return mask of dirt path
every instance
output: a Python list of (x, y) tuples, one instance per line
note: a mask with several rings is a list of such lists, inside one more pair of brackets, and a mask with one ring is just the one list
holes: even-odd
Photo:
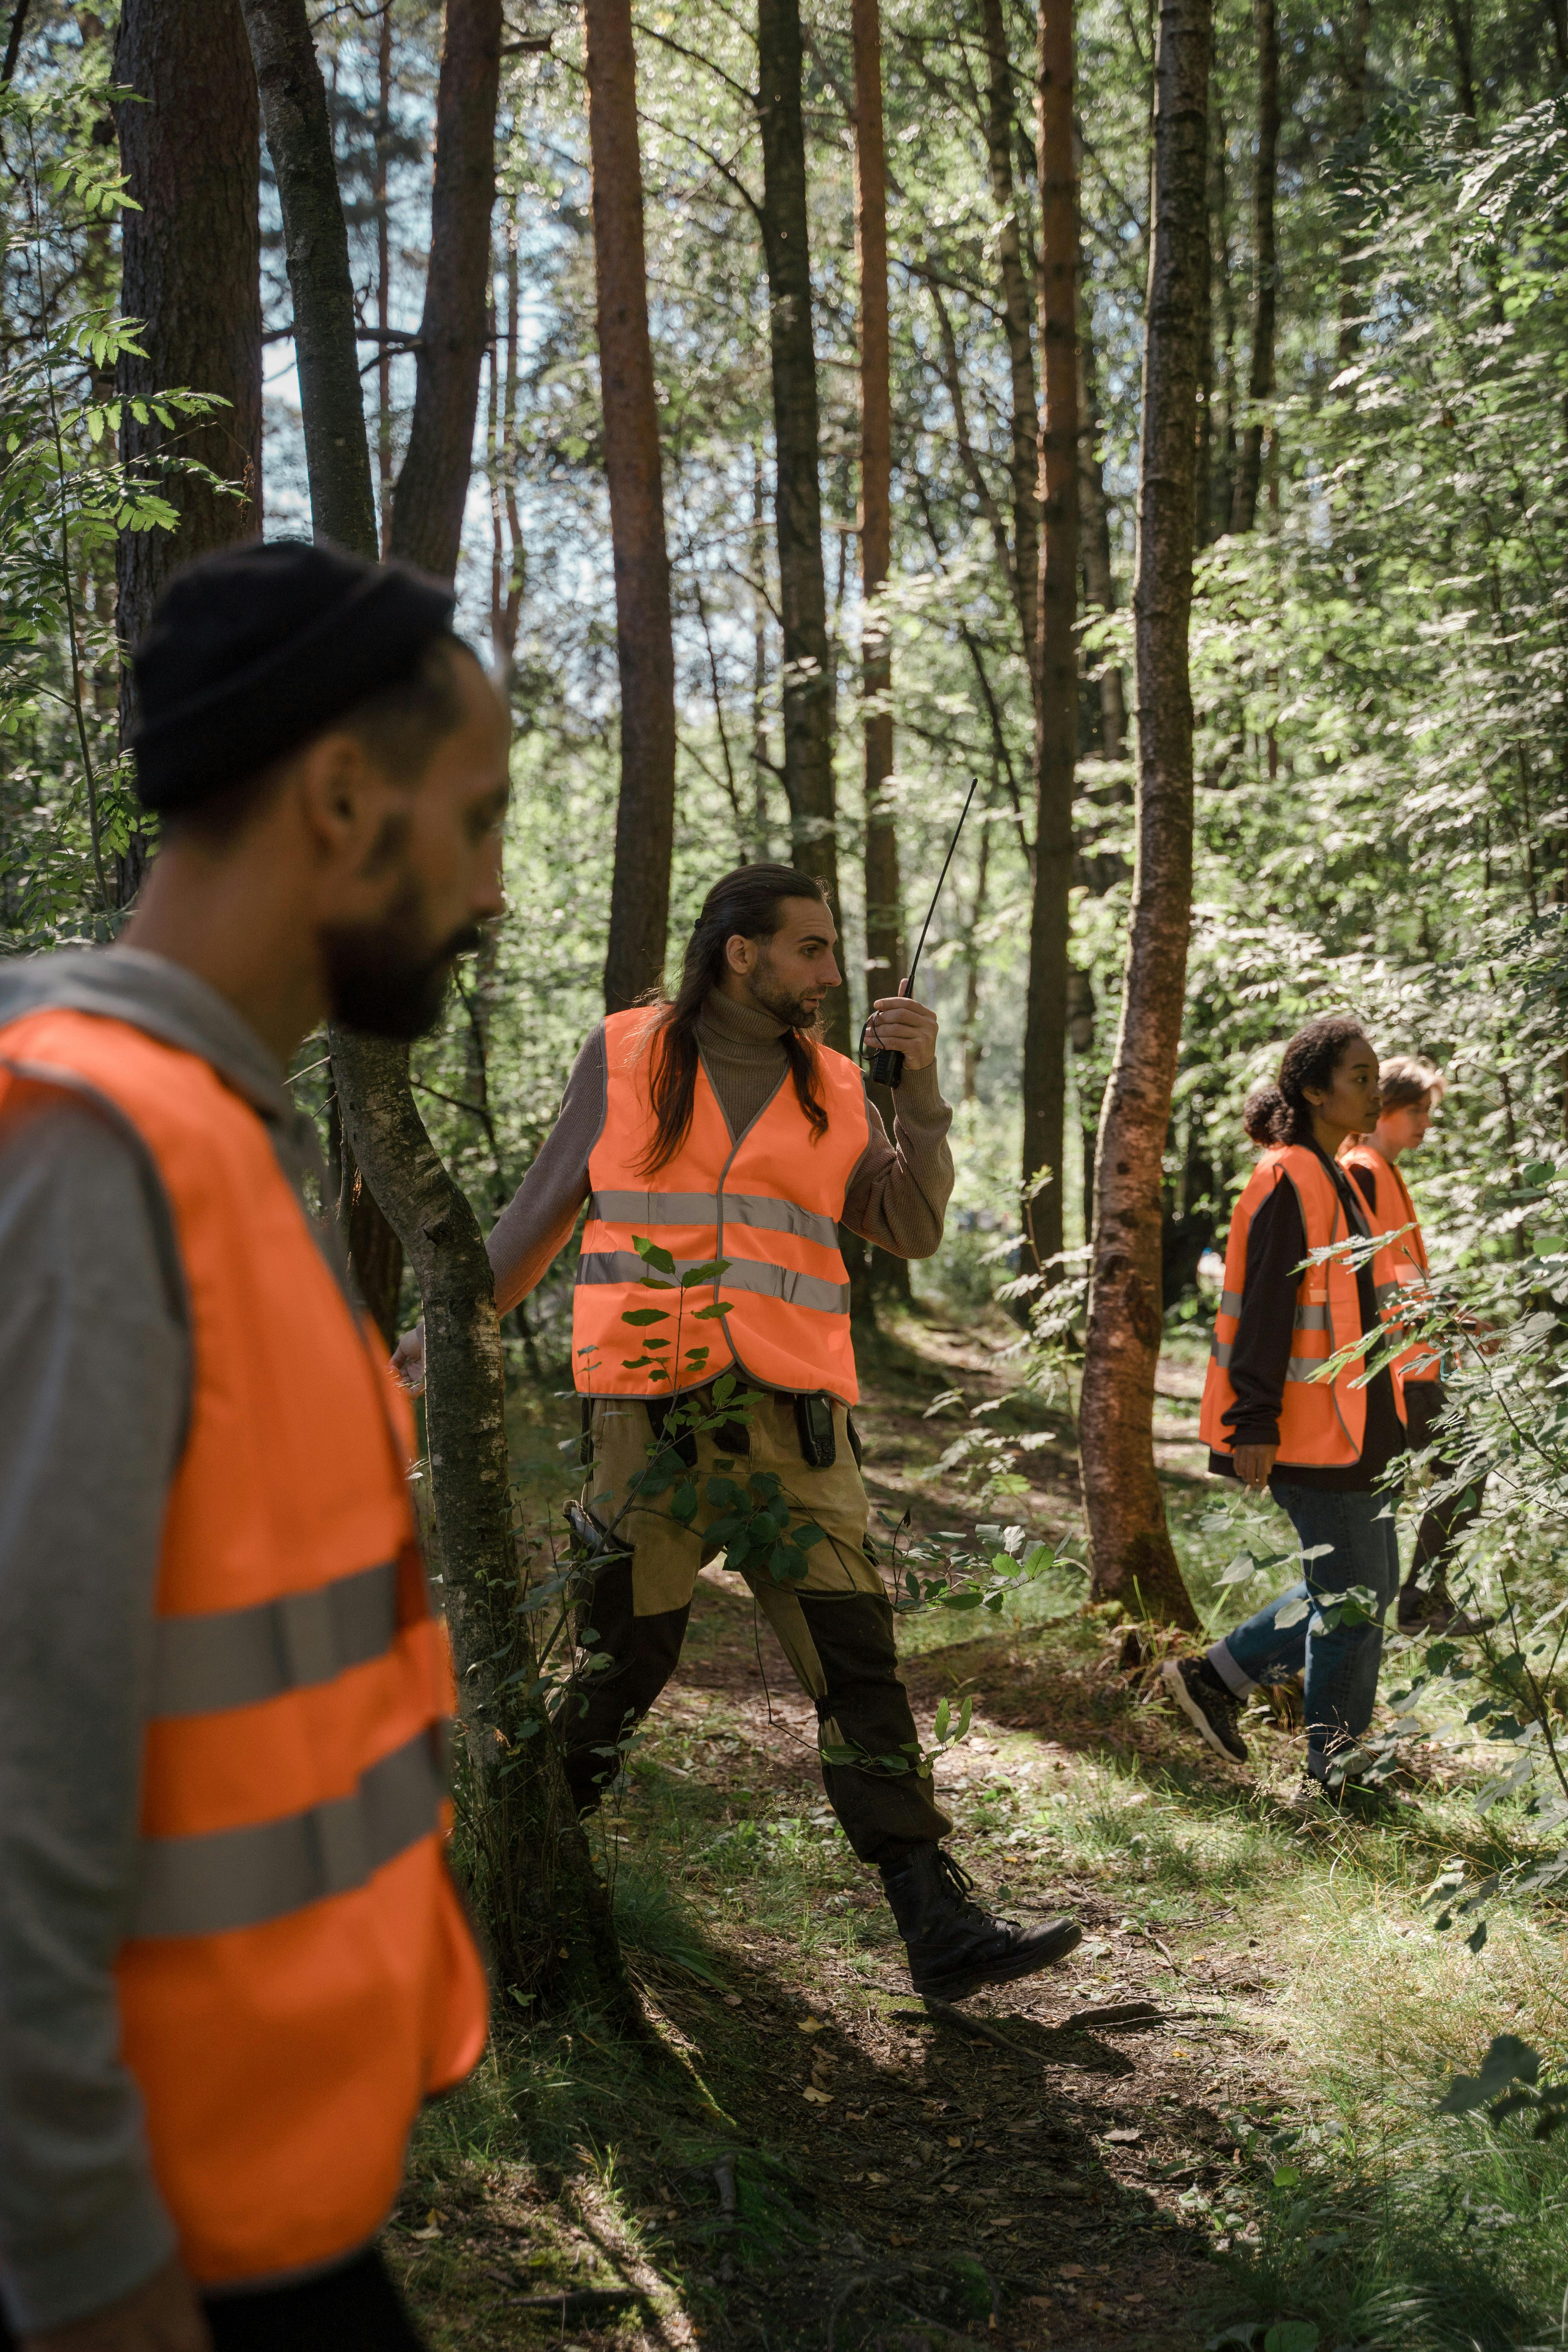
[[(493, 2155), (416, 2179), (394, 2243), (437, 2343), (531, 2343), (544, 2324), (557, 2343), (676, 2343), (930, 2352), (956, 2336), (1025, 2347), (1198, 2347), (1212, 2329), (1213, 2247), (1243, 2224), (1226, 2202), (1243, 2158), (1227, 2118), (1263, 2089), (1268, 2069), (1269, 1992), (1236, 1908), (1196, 1885), (1180, 1917), (1151, 1919), (1136, 1829), (1140, 1766), (1173, 1767), (1219, 1804), (1238, 1794), (1128, 1682), (1111, 1629), (1082, 1622), (943, 1642), (924, 1627), (906, 1669), (923, 1731), (941, 1696), (963, 1690), (975, 1702), (971, 1739), (942, 1764), (939, 1789), (956, 1822), (954, 1850), (987, 1896), (1011, 1914), (1068, 1909), (1087, 1938), (1064, 1967), (933, 2019), (913, 1997), (876, 1879), (853, 1863), (827, 1812), (815, 1760), (816, 1724), (735, 1577), (704, 1571), (680, 1674), (658, 1709), (606, 1836), (634, 1963), (682, 2074), (679, 2097), (650, 2090), (638, 2116), (604, 2107), (602, 2076), (579, 2047), (560, 2065), (585, 2064), (576, 2160), (540, 2161), (542, 2125), (512, 2093)], [(913, 1476), (943, 1440), (921, 1414), (937, 1387), (963, 1386), (975, 1402), (1008, 1384), (994, 1335), (932, 1328), (877, 1376), (864, 1417), (874, 1493), (888, 1514), (952, 1527), (977, 1514), (973, 1497)], [(1071, 1518), (1066, 1424), (1036, 1412), (1035, 1492), (1008, 1512), (1063, 1530)], [(619, 2314), (572, 2304), (538, 2318), (518, 2296), (583, 2282), (645, 2289), (654, 2300)], [(1049, 1834), (1050, 1809), (1104, 1803), (1106, 1854)], [(613, 2193), (606, 2188), (605, 2130), (615, 2131)]]

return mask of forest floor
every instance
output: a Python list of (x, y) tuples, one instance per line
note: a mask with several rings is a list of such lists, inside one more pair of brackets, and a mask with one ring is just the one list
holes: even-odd
[[(1560, 1940), (1537, 1920), (1503, 1921), (1480, 1958), (1433, 1935), (1420, 1893), (1456, 1854), (1486, 1865), (1509, 1833), (1477, 1818), (1437, 1757), (1411, 1763), (1412, 1798), (1396, 1827), (1304, 1828), (1283, 1802), (1300, 1769), (1299, 1737), (1258, 1710), (1246, 1771), (1211, 1759), (1157, 1696), (1154, 1664), (1069, 1580), (1034, 1593), (985, 1630), (943, 1612), (900, 1621), (907, 1676), (923, 1733), (944, 1694), (973, 1700), (972, 1734), (938, 1768), (958, 1856), (995, 1906), (1014, 1916), (1068, 1909), (1085, 1941), (1058, 1969), (932, 2019), (910, 1993), (889, 1914), (827, 1811), (815, 1760), (815, 1723), (736, 1578), (716, 1568), (702, 1575), (681, 1670), (655, 1713), (601, 1834), (623, 1937), (654, 2033), (646, 2049), (616, 2041), (592, 2015), (500, 2029), (481, 2074), (425, 2122), (388, 2248), (435, 2346), (616, 2352), (692, 2344), (724, 2352), (942, 2352), (983, 2342), (1024, 2352), (1257, 2345), (1270, 2352), (1568, 2343), (1568, 2150), (1434, 2112), (1444, 2085), (1504, 2024), (1544, 2048), (1563, 2041)], [(973, 1525), (976, 1498), (929, 1471), (952, 1429), (924, 1416), (936, 1394), (963, 1389), (955, 1412), (1008, 1396), (1008, 1326), (981, 1311), (905, 1316), (863, 1364), (868, 1478), (879, 1509), (925, 1527)], [(1016, 1398), (985, 1418), (1032, 1432), (1031, 1492), (1005, 1509), (1041, 1532), (1077, 1526), (1070, 1424)], [(1163, 1370), (1158, 1440), (1174, 1522), (1189, 1546), (1205, 1497), (1193, 1364), (1176, 1352)], [(518, 1475), (541, 1498), (559, 1485), (559, 1403), (519, 1406)]]

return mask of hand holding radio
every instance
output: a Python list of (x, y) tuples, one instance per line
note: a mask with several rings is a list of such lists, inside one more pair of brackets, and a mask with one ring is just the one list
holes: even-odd
[(935, 1061), (938, 1024), (935, 1010), (909, 997), (907, 980), (901, 982), (898, 996), (879, 998), (871, 1006), (868, 1026), (869, 1043), (874, 1048), (871, 1075), (874, 1082), (896, 1085), (899, 1078), (884, 1076), (876, 1066), (883, 1055), (899, 1056), (900, 1074), (928, 1067)]

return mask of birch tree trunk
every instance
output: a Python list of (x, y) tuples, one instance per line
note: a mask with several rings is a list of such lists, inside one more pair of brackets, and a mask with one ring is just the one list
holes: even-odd
[(1073, 865), (1072, 821), (1078, 732), (1078, 653), (1076, 633), (1079, 564), (1078, 216), (1073, 110), (1074, 38), (1072, 0), (1041, 0), (1038, 17), (1039, 302), (1042, 390), (1039, 477), (1041, 515), (1036, 746), (1037, 825), (1023, 1079), (1023, 1177), (1026, 1186), (1045, 1176), (1033, 1199), (1028, 1223), (1037, 1267), (1045, 1267), (1062, 1249), (1069, 899)]
[[(770, 299), (770, 348), (775, 450), (775, 523), (784, 648), (784, 783), (790, 808), (795, 863), (820, 880), (838, 912), (837, 814), (833, 758), (832, 685), (821, 537), (818, 397), (815, 359), (802, 89), (803, 43), (799, 0), (758, 0), (759, 114), (763, 161), (763, 236)], [(851, 1045), (847, 991), (837, 990), (826, 1000), (827, 1039), (842, 1052)]]
[(1261, 478), (1265, 421), (1260, 411), (1274, 388), (1278, 257), (1275, 218), (1280, 115), (1279, 96), (1279, 47), (1276, 0), (1255, 0), (1254, 11), (1258, 60), (1258, 141), (1254, 196), (1254, 303), (1252, 349), (1248, 387), (1248, 420), (1242, 436), (1234, 487), (1229, 529), (1235, 533), (1249, 532), (1254, 527)]
[[(114, 82), (134, 93), (114, 108), (121, 165), (132, 202), (121, 217), (122, 282), (117, 307), (141, 324), (137, 345), (119, 358), (115, 388), (123, 404), (120, 454), (127, 464), (154, 476), (171, 442), (242, 493), (231, 497), (194, 477), (169, 474), (157, 483), (180, 517), (175, 530), (121, 531), (116, 548), (118, 629), (128, 651), (145, 631), (155, 602), (173, 572), (197, 556), (257, 536), (261, 525), (262, 422), (258, 114), (255, 79), (237, 0), (124, 0), (115, 50)], [(173, 384), (219, 395), (226, 404), (201, 423), (179, 421), (173, 434), (150, 410), (140, 423), (130, 407)], [(121, 907), (131, 904), (149, 862), (149, 843), (137, 832), (116, 862), (115, 897)], [(120, 688), (122, 737), (135, 721), (133, 681), (127, 663)]]
[[(517, 1613), (521, 1580), (511, 1513), (503, 1363), (489, 1264), (478, 1218), (431, 1142), (413, 1098), (406, 1048), (334, 1027), (330, 1043), (345, 1145), (416, 1267), (426, 1324), (426, 1430), (433, 1516), (465, 1731), (458, 1781), (476, 1902), (503, 1983), (528, 1994), (586, 1993), (635, 2028), (639, 2015), (621, 1963), (608, 1908), (567, 1791), (553, 1733), (528, 1724), (538, 1701), (510, 1695), (532, 1678), (527, 1620)], [(400, 554), (449, 578), (457, 559), (450, 518), (463, 507), (447, 428), (476, 412), (489, 249), (489, 203), (475, 199), (493, 147), (496, 74), (490, 75), (491, 118), (448, 90), (437, 116), (462, 152), (437, 158), (437, 184), (448, 197), (437, 210), (430, 277), (466, 289), (479, 307), (479, 331), (452, 302), (426, 301), (447, 323), (420, 368), (410, 455), (399, 481), (393, 530)], [(321, 157), (331, 158), (325, 94), (319, 70), (302, 71), (306, 0), (244, 0), (258, 58), (286, 52), (295, 62), (290, 79), (263, 79), (268, 142), (283, 204), (303, 386), (331, 385), (353, 353), (346, 237), (310, 238), (324, 205)], [(307, 424), (312, 510), (360, 511), (358, 553), (375, 558), (376, 532), (363, 404), (354, 428), (341, 411), (342, 437)], [(449, 0), (447, 48), (468, 91), (485, 27), (462, 23), (467, 0)], [(479, 0), (479, 13), (497, 29), (493, 58), (499, 72), (499, 8)], [(409, 474), (416, 447), (437, 478)], [(301, 190), (319, 201), (290, 221)]]
[(1137, 571), (1134, 603), (1139, 720), (1137, 858), (1122, 1013), (1098, 1142), (1094, 1253), (1080, 1420), (1082, 1476), (1097, 1598), (1117, 1597), (1133, 1611), (1189, 1626), (1197, 1623), (1172, 1546), (1152, 1450), (1154, 1379), (1162, 1338), (1161, 1176), (1183, 1016), (1192, 887), (1194, 767), (1188, 647), (1194, 532), (1198, 332), (1205, 235), (1206, 111), (1212, 34), (1212, 0), (1162, 0), (1156, 61), (1154, 192), (1146, 317)]
[(606, 1011), (623, 1011), (664, 979), (675, 801), (676, 719), (669, 572), (663, 507), (659, 436), (648, 320), (635, 60), (630, 0), (584, 0), (599, 359), (616, 604), (621, 762), (605, 990)]

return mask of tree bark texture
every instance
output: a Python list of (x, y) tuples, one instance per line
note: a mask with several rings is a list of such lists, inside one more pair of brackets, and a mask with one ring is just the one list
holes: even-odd
[[(123, 313), (141, 321), (141, 356), (126, 352), (118, 362), (117, 391), (127, 404), (175, 387), (216, 395), (226, 404), (204, 421), (140, 422), (124, 407), (121, 457), (139, 472), (154, 478), (170, 457), (195, 458), (243, 493), (233, 497), (175, 471), (162, 476), (158, 486), (180, 514), (176, 530), (121, 533), (116, 551), (119, 635), (128, 650), (143, 635), (161, 591), (172, 573), (195, 556), (253, 538), (260, 530), (262, 429), (258, 110), (255, 79), (238, 0), (124, 0), (115, 53), (114, 80), (138, 94), (115, 108), (121, 164), (132, 203), (121, 215)], [(138, 835), (119, 865), (117, 896), (128, 905), (146, 867), (148, 847)], [(120, 694), (122, 735), (134, 721), (133, 686), (127, 666)]]
[(347, 242), (322, 77), (302, 0), (241, 0), (283, 219), (314, 535), (373, 562), (380, 550), (355, 337), (356, 322)]
[[(1345, 58), (1346, 106), (1346, 140), (1358, 145), (1367, 121), (1368, 57), (1371, 24), (1371, 0), (1352, 0)], [(1360, 300), (1354, 236), (1342, 231), (1340, 241), (1338, 356), (1342, 368), (1352, 362), (1360, 343)]]
[(586, 55), (600, 373), (616, 603), (621, 766), (605, 988), (606, 1011), (623, 1011), (664, 979), (675, 803), (676, 724), (669, 572), (663, 507), (659, 433), (648, 319), (631, 0), (585, 0)]
[[(426, 1319), (431, 1506), (466, 1737), (459, 1754), (458, 1793), (475, 1897), (502, 1982), (531, 1994), (589, 1993), (635, 2025), (637, 2014), (606, 1904), (566, 1790), (553, 1732), (536, 1728), (528, 1619), (519, 1616), (520, 1579), (510, 1504), (503, 1368), (490, 1266), (476, 1214), (433, 1146), (413, 1098), (405, 1048), (333, 1027), (331, 1041), (352, 1236), (356, 1209), (350, 1170), (357, 1169), (416, 1268)], [(396, 506), (404, 555), (436, 573), (455, 569), (456, 542), (448, 549), (449, 452), (430, 430), (422, 442), (441, 495), (413, 473), (411, 499)], [(448, 205), (430, 264), (468, 283), (489, 273), (489, 208)], [(458, 413), (465, 382), (477, 401), (479, 358), (460, 338), (437, 343), (418, 393), (436, 418)], [(318, 154), (328, 135), (324, 89), (318, 76), (296, 112), (278, 118), (279, 142), (296, 136)], [(307, 315), (321, 331), (352, 345), (353, 308), (313, 298)], [(347, 278), (347, 241), (330, 240), (313, 247), (314, 268)], [(446, 112), (471, 165), (481, 131), (470, 109)], [(279, 168), (288, 247), (302, 246), (289, 227), (289, 192), (310, 184), (304, 173)], [(331, 435), (307, 434), (321, 464), (339, 462)], [(370, 479), (363, 406), (359, 417), (359, 462)], [(305, 0), (289, 0), (303, 24)], [(326, 493), (311, 479), (313, 508)], [(448, 58), (456, 43), (448, 12)]]
[(1013, 166), (1016, 128), (1012, 69), (1003, 0), (980, 0), (987, 64), (986, 142), (993, 202), (998, 221), (997, 251), (1010, 380), (1013, 549), (1011, 584), (1037, 713), (1040, 495), (1038, 436), (1039, 426), (1029, 283), (1021, 249)]
[[(378, 561), (380, 543), (357, 357), (356, 323), (346, 229), (338, 185), (325, 89), (303, 0), (240, 0), (260, 97), (261, 117), (279, 193), (294, 318), (294, 336), (312, 518), (316, 535), (368, 562)], [(370, 1318), (390, 1344), (395, 1339), (404, 1259), (403, 1246), (348, 1150), (338, 1213), (354, 1280)]]
[[(808, 238), (806, 168), (802, 97), (803, 38), (798, 0), (758, 0), (759, 113), (763, 163), (763, 237), (770, 300), (770, 345), (775, 451), (775, 524), (784, 649), (784, 782), (791, 814), (794, 858), (798, 866), (822, 882), (837, 913), (838, 889), (832, 690), (821, 536), (819, 421)], [(847, 994), (840, 989), (828, 999), (828, 1041), (844, 1051), (850, 1045)]]
[(407, 450), (394, 498), (390, 551), (448, 580), (456, 572), (470, 474), (480, 372), (489, 336), (490, 219), (495, 192), (494, 141), (502, 28), (501, 0), (447, 0), (444, 47), (437, 92), (429, 258), (416, 360), (416, 396)]
[(1259, 410), (1274, 389), (1278, 261), (1275, 217), (1280, 118), (1279, 88), (1279, 46), (1276, 0), (1255, 0), (1254, 11), (1258, 66), (1258, 135), (1254, 196), (1254, 284), (1253, 332), (1248, 389), (1249, 417), (1240, 443), (1229, 527), (1237, 534), (1254, 529), (1261, 476), (1265, 421)]
[(465, 1733), (457, 1775), (463, 1837), (475, 1899), (502, 1983), (521, 1992), (590, 1996), (635, 2026), (638, 2011), (622, 1965), (607, 1904), (565, 1783), (552, 1731), (530, 1729), (537, 1699), (507, 1687), (512, 1675), (532, 1681), (528, 1620), (521, 1615), (517, 1543), (512, 1523), (503, 1360), (489, 1264), (478, 1218), (433, 1146), (412, 1097), (404, 1050), (337, 1030), (332, 1048), (347, 1142), (402, 1240), (416, 1270), (424, 1306), (427, 1372), (427, 1433), (435, 1528)]
[[(1109, 502), (1106, 496), (1100, 448), (1100, 417), (1096, 355), (1091, 324), (1080, 307), (1079, 381), (1080, 405), (1079, 463), (1079, 550), (1086, 604), (1107, 614), (1117, 608), (1117, 593), (1111, 555)], [(1110, 761), (1125, 758), (1127, 720), (1122, 674), (1119, 664), (1102, 656), (1099, 685), (1101, 757)]]
[(1189, 1626), (1197, 1623), (1172, 1546), (1152, 1451), (1154, 1378), (1163, 1334), (1161, 1241), (1163, 1160), (1182, 1026), (1191, 904), (1194, 805), (1193, 722), (1188, 653), (1194, 531), (1197, 341), (1205, 235), (1206, 108), (1212, 37), (1212, 0), (1162, 0), (1156, 60), (1154, 194), (1146, 315), (1137, 571), (1134, 603), (1139, 720), (1137, 859), (1122, 1013), (1101, 1120), (1097, 1159), (1095, 1237), (1080, 1421), (1081, 1462), (1096, 1597), (1115, 1597), (1138, 1612)]
[(872, 609), (887, 581), (890, 563), (890, 376), (885, 156), (879, 0), (852, 0), (851, 25), (855, 79), (857, 185), (856, 220), (860, 301), (861, 478), (860, 526), (863, 594), (868, 613), (863, 643), (867, 1000), (893, 993), (901, 976), (901, 903), (896, 829), (883, 801), (884, 785), (894, 766), (890, 649), (886, 623)]
[[(861, 471), (860, 527), (863, 596), (862, 680), (864, 728), (866, 1004), (896, 992), (904, 971), (900, 870), (896, 824), (884, 790), (894, 763), (890, 642), (887, 624), (875, 606), (890, 568), (891, 415), (886, 180), (879, 0), (851, 0), (856, 152), (856, 228), (860, 300)], [(865, 1244), (866, 1291), (909, 1296), (908, 1262)], [(891, 1090), (877, 1087), (871, 1092), (889, 1134), (897, 1108)]]
[(1041, 0), (1038, 19), (1038, 143), (1040, 201), (1038, 288), (1043, 402), (1039, 449), (1040, 541), (1036, 758), (1037, 824), (1023, 1076), (1023, 1176), (1026, 1185), (1048, 1171), (1034, 1198), (1028, 1223), (1039, 1268), (1062, 1250), (1069, 899), (1073, 865), (1073, 809), (1079, 702), (1077, 623), (1079, 463), (1078, 268), (1079, 233), (1073, 113), (1074, 37), (1072, 0)]

